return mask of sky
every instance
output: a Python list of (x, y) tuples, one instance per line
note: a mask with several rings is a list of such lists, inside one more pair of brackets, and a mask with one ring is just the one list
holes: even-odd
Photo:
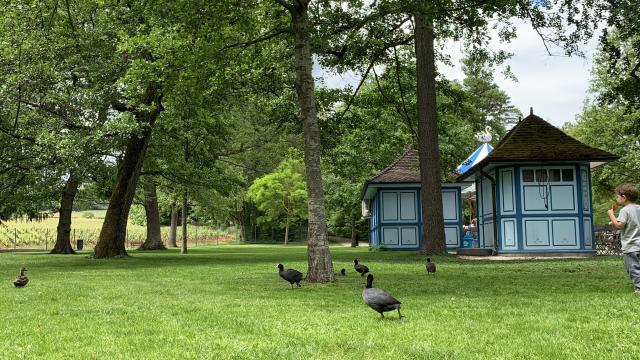
[[(491, 45), (493, 49), (501, 48), (512, 53), (513, 57), (506, 62), (510, 67), (518, 82), (504, 78), (499, 68), (494, 75), (495, 82), (510, 96), (512, 103), (527, 117), (532, 106), (534, 113), (556, 126), (560, 127), (566, 122), (575, 122), (576, 115), (581, 113), (584, 101), (588, 96), (588, 89), (593, 56), (597, 43), (597, 38), (592, 39), (586, 46), (581, 46), (581, 50), (585, 53), (585, 58), (558, 56), (549, 56), (539, 36), (529, 25), (522, 22), (515, 22), (518, 30), (518, 37), (507, 44), (500, 44), (496, 41)], [(460, 65), (462, 44), (452, 42), (446, 45), (455, 67), (438, 64), (438, 70), (451, 80), (457, 79), (461, 81), (464, 77)], [(316, 77), (322, 76), (326, 86), (334, 88), (348, 85), (357, 86), (361, 75), (349, 73), (338, 75), (316, 70)], [(561, 55), (559, 50), (553, 52)]]

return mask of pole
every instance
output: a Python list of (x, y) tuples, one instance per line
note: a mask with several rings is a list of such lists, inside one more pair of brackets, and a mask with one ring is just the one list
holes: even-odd
[(16, 249), (17, 237), (17, 228), (14, 228), (14, 250)]
[(45, 250), (48, 250), (48, 228), (46, 229), (45, 240)]
[(198, 226), (196, 222), (195, 227), (195, 245), (197, 248), (198, 244)]

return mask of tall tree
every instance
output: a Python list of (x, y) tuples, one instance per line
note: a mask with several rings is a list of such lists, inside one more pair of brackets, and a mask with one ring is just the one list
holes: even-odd
[(320, 130), (316, 111), (314, 79), (312, 73), (311, 33), (312, 29), (309, 19), (309, 6), (310, 0), (295, 0), (290, 2), (283, 0), (276, 0), (277, 3), (284, 7), (291, 17), (291, 30), (293, 37), (293, 41), (295, 69), (295, 85), (301, 118), (304, 130), (304, 153), (308, 198), (308, 244), (307, 248), (308, 268), (306, 279), (311, 282), (330, 282), (335, 280), (331, 255), (329, 250), (326, 223), (326, 219), (320, 159)]
[(144, 184), (144, 207), (146, 218), (146, 238), (144, 242), (140, 247), (141, 250), (162, 250), (166, 249), (161, 239), (160, 226), (160, 218), (155, 179), (151, 178), (149, 179), (145, 179)]
[(57, 233), (56, 242), (53, 249), (51, 251), (52, 254), (74, 254), (75, 252), (72, 247), (70, 238), (71, 228), (71, 221), (74, 199), (77, 193), (80, 183), (80, 179), (73, 173), (71, 173), (68, 178), (61, 195), (59, 214), (59, 221), (57, 227)]

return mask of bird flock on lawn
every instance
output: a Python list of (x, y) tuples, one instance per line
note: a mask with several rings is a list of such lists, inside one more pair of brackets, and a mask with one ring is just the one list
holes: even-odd
[[(381, 288), (374, 288), (373, 283), (374, 277), (370, 272), (368, 267), (360, 263), (358, 259), (354, 259), (354, 270), (363, 277), (367, 274), (365, 287), (362, 294), (363, 301), (371, 308), (380, 314), (382, 320), (385, 312), (397, 310), (400, 321), (405, 317), (400, 313), (401, 302)], [(294, 283), (301, 288), (300, 282), (303, 278), (303, 274), (299, 271), (294, 269), (285, 269), (283, 264), (278, 264), (279, 273), (280, 277), (291, 284), (292, 288)], [(430, 258), (426, 258), (426, 270), (427, 274), (436, 274), (436, 265)], [(346, 269), (342, 268), (340, 272), (335, 274), (341, 276), (346, 276)]]
[[(370, 272), (368, 267), (360, 263), (358, 259), (354, 259), (354, 270), (363, 277), (367, 274), (366, 283), (362, 293), (363, 300), (368, 306), (377, 312), (384, 318), (384, 312), (398, 310), (399, 320), (404, 318), (400, 311), (401, 302), (381, 288), (374, 288), (373, 283), (374, 277)], [(278, 264), (277, 266), (280, 277), (291, 284), (292, 289), (294, 284), (301, 288), (300, 282), (303, 280), (303, 275), (300, 271), (293, 269), (285, 269), (283, 264)], [(17, 276), (13, 282), (15, 287), (23, 287), (27, 285), (29, 280), (25, 273), (28, 269), (23, 266), (20, 271), (20, 275)], [(436, 270), (436, 264), (427, 257), (426, 268), (427, 274), (435, 274)], [(346, 269), (342, 268), (340, 272), (335, 274), (341, 276), (347, 276)]]

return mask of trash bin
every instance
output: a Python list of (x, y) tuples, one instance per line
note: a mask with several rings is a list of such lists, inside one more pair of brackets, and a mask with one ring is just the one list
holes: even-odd
[(83, 239), (77, 239), (76, 242), (76, 249), (78, 250), (82, 250), (83, 248)]

